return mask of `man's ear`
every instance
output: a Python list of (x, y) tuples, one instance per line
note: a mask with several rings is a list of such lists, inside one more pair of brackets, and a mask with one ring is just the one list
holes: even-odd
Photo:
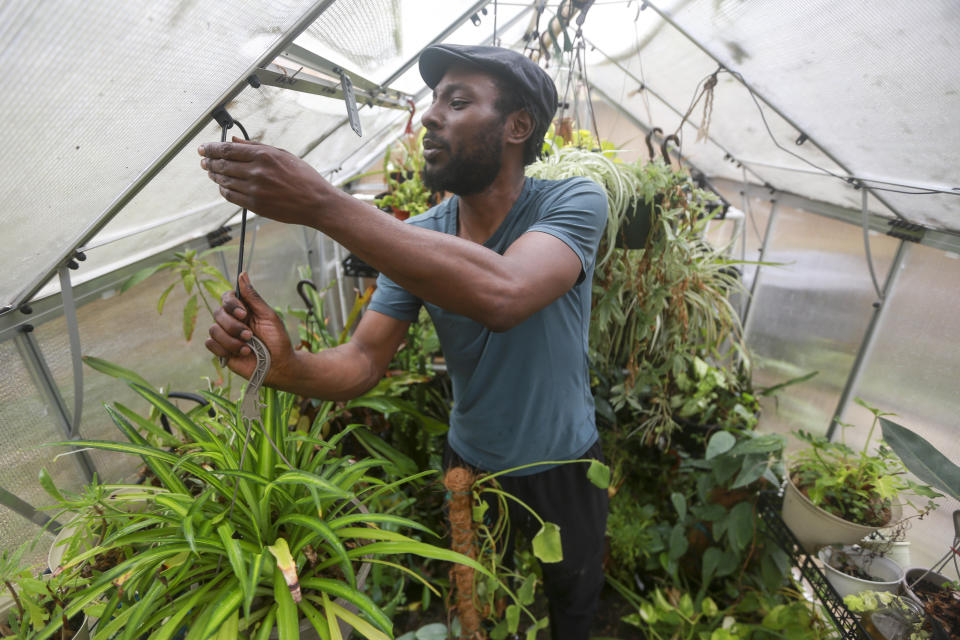
[(535, 124), (533, 119), (529, 113), (525, 110), (521, 109), (510, 114), (507, 125), (506, 130), (507, 135), (506, 142), (516, 144), (522, 144), (532, 135)]

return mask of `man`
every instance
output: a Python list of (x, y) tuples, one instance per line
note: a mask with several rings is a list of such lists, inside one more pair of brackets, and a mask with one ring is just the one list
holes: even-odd
[[(286, 152), (255, 143), (212, 143), (201, 146), (202, 164), (227, 200), (273, 219), (317, 228), (381, 271), (376, 292), (349, 343), (317, 354), (294, 351), (280, 321), (252, 287), (245, 273), (240, 279), (241, 301), (227, 293), (206, 347), (248, 378), (256, 361), (245, 341), (256, 334), (273, 355), (266, 384), (307, 396), (334, 399), (351, 399), (376, 385), (423, 304), (435, 323), (452, 381), (454, 402), (444, 463), (494, 472), (545, 461), (601, 458), (589, 380), (587, 348), (592, 272), (606, 217), (606, 198), (601, 188), (588, 180), (544, 181), (524, 178), (524, 166), (536, 159), (558, 102), (552, 79), (533, 62), (518, 53), (494, 47), (439, 45), (424, 50), (419, 62), (421, 75), (433, 91), (433, 103), (423, 116), (424, 183), (457, 195), (404, 224), (332, 187), (303, 161)], [(564, 561), (543, 565), (553, 638), (586, 639), (603, 583), (601, 562), (607, 507), (606, 492), (589, 484), (583, 464), (530, 466), (502, 477), (502, 486), (561, 528)]]

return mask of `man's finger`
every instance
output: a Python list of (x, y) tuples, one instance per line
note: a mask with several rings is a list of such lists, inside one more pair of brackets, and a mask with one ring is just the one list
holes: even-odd
[(219, 190), (222, 197), (229, 202), (243, 208), (250, 210), (255, 211), (254, 202), (252, 198), (240, 192), (227, 189), (226, 187), (220, 186)]
[(208, 158), (220, 158), (242, 162), (247, 162), (252, 160), (258, 152), (258, 144), (249, 144), (245, 141), (236, 141), (236, 138), (234, 142), (211, 142), (205, 143), (199, 146), (198, 151), (199, 155)]

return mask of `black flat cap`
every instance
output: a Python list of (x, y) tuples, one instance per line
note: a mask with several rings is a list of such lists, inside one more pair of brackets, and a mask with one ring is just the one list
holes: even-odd
[(508, 80), (525, 94), (526, 101), (536, 113), (531, 113), (538, 121), (550, 123), (557, 109), (557, 91), (552, 78), (537, 64), (518, 52), (499, 47), (470, 45), (439, 44), (428, 47), (421, 54), (419, 61), (420, 74), (430, 88), (434, 88), (440, 81), (448, 68), (454, 64), (467, 64)]

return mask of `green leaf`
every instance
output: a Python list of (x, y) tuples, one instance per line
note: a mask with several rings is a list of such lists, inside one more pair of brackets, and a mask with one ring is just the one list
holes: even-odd
[(190, 342), (196, 324), (198, 311), (198, 299), (195, 293), (188, 300), (184, 308), (183, 315), (183, 331), (185, 339)]
[(329, 594), (353, 604), (385, 632), (392, 633), (393, 624), (390, 619), (371, 598), (361, 591), (353, 588), (341, 581), (325, 578), (303, 578), (301, 584), (304, 589), (323, 592)]
[(741, 502), (732, 508), (727, 519), (727, 536), (733, 548), (742, 552), (753, 538), (754, 522), (754, 514), (753, 505), (748, 502)]
[(731, 454), (738, 455), (769, 453), (783, 450), (786, 441), (785, 437), (780, 434), (765, 434), (757, 436), (745, 438), (736, 444), (736, 446), (731, 450)]
[(213, 636), (211, 640), (236, 640), (239, 636), (239, 610), (234, 610), (232, 614), (222, 623), (217, 633)]
[(680, 522), (686, 520), (687, 510), (687, 502), (685, 496), (682, 494), (674, 491), (670, 496), (671, 501), (678, 514)]
[(274, 567), (273, 572), (274, 598), (277, 605), (277, 617), (276, 621), (279, 633), (279, 640), (299, 640), (299, 621), (296, 606), (282, 572), (279, 568)]
[(390, 640), (390, 636), (381, 631), (362, 618), (333, 601), (325, 601), (326, 608), (341, 619), (345, 621), (357, 632), (369, 640)]
[(514, 604), (507, 607), (505, 613), (508, 631), (510, 633), (516, 633), (519, 627), (520, 615), (520, 607)]
[(528, 628), (526, 635), (526, 640), (537, 640), (538, 634), (539, 631), (545, 629), (549, 626), (549, 619), (545, 617), (539, 620), (532, 626)]
[(900, 459), (909, 471), (922, 481), (936, 488), (955, 499), (960, 501), (960, 468), (946, 457), (926, 440), (912, 431), (881, 416), (879, 420), (882, 428), (883, 438)]
[(240, 584), (243, 594), (243, 600), (245, 615), (249, 616), (249, 608), (254, 595), (255, 584), (250, 584), (248, 579), (246, 565), (238, 541), (233, 538), (235, 530), (229, 522), (224, 522), (217, 527), (217, 532), (226, 551), (228, 559), (235, 575)]
[(157, 307), (158, 314), (162, 314), (165, 303), (167, 298), (174, 288), (177, 283), (173, 283), (165, 289), (161, 295), (158, 300)]
[(731, 488), (735, 489), (747, 486), (758, 480), (768, 468), (768, 462), (766, 458), (761, 456), (759, 460), (749, 457), (744, 460), (744, 465), (737, 477)]
[(705, 459), (709, 460), (732, 449), (736, 443), (736, 439), (734, 435), (726, 431), (718, 431), (712, 435), (707, 445)]
[(170, 266), (171, 263), (163, 263), (161, 264), (147, 267), (136, 272), (127, 279), (121, 286), (119, 292), (121, 294), (137, 284), (145, 280), (158, 271), (166, 267)]
[(678, 559), (685, 554), (689, 546), (684, 526), (678, 523), (672, 528), (669, 539), (669, 557), (674, 560)]
[(95, 370), (109, 376), (149, 388), (153, 388), (149, 382), (138, 374), (132, 371), (102, 359), (90, 356), (83, 356), (83, 362)]
[(611, 471), (609, 466), (597, 460), (591, 460), (587, 475), (588, 479), (597, 487), (601, 489), (606, 489), (610, 486)]
[(213, 598), (214, 605), (207, 619), (204, 627), (204, 631), (201, 637), (206, 638), (210, 638), (214, 631), (218, 629), (231, 615), (236, 613), (243, 599), (242, 590), (239, 585), (235, 585), (231, 588), (226, 588)]
[(707, 585), (716, 573), (722, 558), (723, 553), (719, 548), (711, 546), (704, 552), (702, 560), (702, 581), (704, 585)]
[(538, 559), (543, 562), (562, 562), (563, 556), (560, 532), (560, 527), (554, 523), (549, 522), (545, 522), (541, 528), (533, 538), (532, 543), (533, 552)]
[(533, 603), (535, 595), (536, 578), (535, 574), (530, 573), (525, 579), (523, 584), (517, 592), (517, 598), (521, 605), (528, 606)]
[(356, 429), (352, 432), (354, 436), (367, 450), (373, 454), (387, 459), (395, 464), (400, 475), (410, 475), (417, 472), (418, 467), (415, 461), (405, 454), (393, 447), (381, 438), (366, 429), (361, 427)]
[(39, 474), (39, 481), (43, 489), (52, 497), (56, 500), (61, 503), (66, 501), (64, 497), (55, 485), (52, 478), (46, 470), (45, 468), (41, 467)]

